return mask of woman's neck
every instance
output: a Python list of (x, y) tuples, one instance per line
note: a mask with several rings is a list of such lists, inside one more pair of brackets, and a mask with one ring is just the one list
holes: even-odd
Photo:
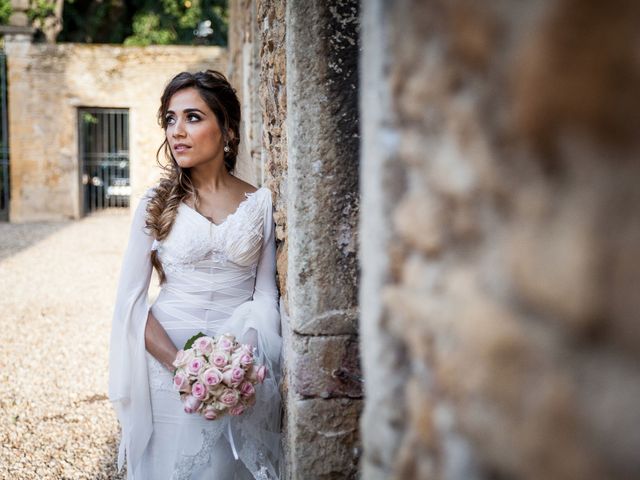
[(190, 171), (192, 183), (200, 195), (214, 194), (228, 189), (231, 184), (232, 176), (225, 168), (224, 163), (220, 162), (219, 164), (202, 165), (197, 167), (192, 167)]

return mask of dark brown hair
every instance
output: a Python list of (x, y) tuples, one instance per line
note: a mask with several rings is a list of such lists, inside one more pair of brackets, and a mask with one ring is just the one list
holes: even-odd
[[(166, 114), (171, 99), (176, 92), (188, 88), (195, 88), (217, 118), (225, 144), (229, 146), (230, 151), (224, 153), (224, 166), (230, 174), (234, 171), (240, 142), (240, 128), (241, 114), (240, 103), (234, 89), (223, 74), (213, 69), (194, 73), (182, 72), (177, 75), (167, 84), (161, 97), (161, 105), (158, 111), (158, 123), (166, 132), (167, 124)], [(180, 167), (173, 156), (169, 143), (165, 137), (156, 154), (156, 160), (164, 172), (147, 206), (146, 226), (156, 240), (161, 241), (169, 234), (176, 217), (178, 206), (185, 196), (192, 196), (197, 209), (199, 198), (191, 179), (190, 169)], [(165, 274), (155, 249), (151, 253), (151, 263), (158, 273), (161, 285), (165, 280)], [(159, 159), (162, 150), (167, 163), (163, 164)]]

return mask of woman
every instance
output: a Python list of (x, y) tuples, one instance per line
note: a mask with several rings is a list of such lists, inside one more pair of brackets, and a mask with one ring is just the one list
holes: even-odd
[[(134, 214), (128, 246), (124, 257), (113, 318), (110, 351), (109, 397), (114, 404), (123, 431), (117, 463), (121, 469), (126, 454), (128, 479), (278, 479), (280, 432), (279, 360), (281, 343), (278, 297), (275, 281), (275, 247), (271, 192), (265, 187), (257, 189), (232, 175), (240, 143), (240, 106), (235, 91), (221, 73), (209, 70), (193, 74), (184, 72), (171, 79), (162, 96), (158, 120), (167, 135), (157, 154), (163, 149), (168, 162), (163, 179), (143, 196)], [(187, 339), (199, 332), (214, 336), (230, 331), (242, 342), (257, 346), (257, 362), (267, 365), (268, 377), (256, 387), (256, 403), (242, 414), (211, 421), (198, 414), (187, 414), (172, 384), (173, 361)], [(147, 304), (147, 292), (153, 267), (159, 274), (161, 290), (153, 305)]]

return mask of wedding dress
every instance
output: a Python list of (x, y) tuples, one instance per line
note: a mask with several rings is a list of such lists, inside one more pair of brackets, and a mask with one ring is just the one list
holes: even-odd
[[(136, 480), (189, 479), (229, 480), (238, 479), (279, 479), (281, 397), (279, 392), (281, 339), (278, 295), (275, 282), (275, 244), (271, 191), (263, 187), (246, 196), (235, 212), (219, 224), (213, 223), (184, 202), (180, 202), (174, 224), (168, 236), (161, 242), (155, 241), (145, 228), (146, 207), (154, 188), (149, 189), (139, 202), (133, 217), (129, 241), (123, 261), (114, 311), (110, 345), (109, 396), (116, 410), (122, 431), (118, 460), (118, 469), (127, 461), (127, 478)], [(257, 344), (257, 363), (266, 365), (269, 372), (263, 383), (256, 386), (256, 403), (241, 415), (210, 421), (198, 414), (185, 414), (178, 392), (173, 389), (171, 373), (146, 351), (144, 337), (145, 326), (149, 310), (162, 325), (177, 348), (182, 348), (187, 339), (199, 332), (213, 336), (227, 332), (234, 333), (240, 342)], [(147, 293), (152, 271), (150, 255), (155, 248), (167, 278), (152, 306), (148, 304)]]

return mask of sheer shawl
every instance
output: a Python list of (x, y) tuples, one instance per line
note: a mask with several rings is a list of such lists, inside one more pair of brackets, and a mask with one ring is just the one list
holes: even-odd
[(152, 414), (150, 406), (148, 377), (146, 363), (144, 333), (149, 309), (148, 298), (148, 289), (152, 272), (150, 257), (151, 247), (154, 239), (145, 229), (146, 208), (152, 190), (147, 191), (137, 206), (132, 219), (129, 239), (122, 263), (113, 314), (109, 354), (109, 397), (115, 409), (121, 428), (121, 438), (118, 455), (118, 470), (123, 467), (126, 451), (130, 472), (135, 461), (140, 458), (152, 432)]

